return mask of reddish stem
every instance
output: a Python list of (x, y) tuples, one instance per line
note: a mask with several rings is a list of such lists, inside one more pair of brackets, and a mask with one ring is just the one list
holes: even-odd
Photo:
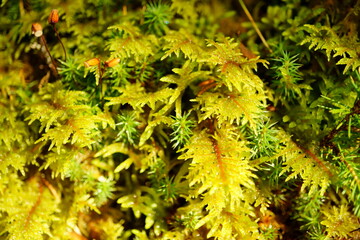
[(39, 205), (40, 205), (42, 196), (43, 194), (43, 185), (40, 181), (39, 186), (39, 194), (37, 199), (35, 203), (30, 210), (27, 217), (25, 221), (25, 228), (27, 228), (29, 224), (31, 219)]

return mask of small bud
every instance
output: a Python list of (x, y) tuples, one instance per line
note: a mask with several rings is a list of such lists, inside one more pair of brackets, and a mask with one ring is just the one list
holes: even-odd
[(100, 62), (101, 61), (97, 58), (93, 58), (84, 62), (85, 67), (89, 67), (98, 65)]
[(105, 66), (108, 67), (112, 67), (116, 65), (120, 62), (120, 59), (118, 58), (116, 58), (105, 62)]
[(48, 20), (48, 21), (50, 24), (54, 24), (58, 22), (59, 20), (58, 10), (57, 9), (53, 9), (50, 14)]
[(32, 34), (33, 34), (37, 37), (41, 37), (43, 35), (42, 26), (38, 23), (33, 23), (32, 26)]

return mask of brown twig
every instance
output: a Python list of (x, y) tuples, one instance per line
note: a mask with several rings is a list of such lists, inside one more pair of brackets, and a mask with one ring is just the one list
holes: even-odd
[(251, 15), (243, 1), (244, 0), (239, 0), (239, 2), (242, 8), (249, 19), (255, 30), (258, 35), (265, 46), (269, 51), (271, 54), (272, 52), (272, 51), (270, 47), (264, 37), (260, 31)]

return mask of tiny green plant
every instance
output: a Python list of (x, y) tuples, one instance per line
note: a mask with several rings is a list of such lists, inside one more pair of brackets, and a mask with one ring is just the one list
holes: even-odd
[(182, 116), (177, 117), (173, 117), (174, 121), (172, 124), (173, 133), (171, 133), (171, 142), (173, 142), (173, 148), (181, 147), (185, 145), (189, 140), (192, 135), (192, 129), (195, 125), (194, 121), (190, 119), (188, 119), (190, 115), (190, 112)]

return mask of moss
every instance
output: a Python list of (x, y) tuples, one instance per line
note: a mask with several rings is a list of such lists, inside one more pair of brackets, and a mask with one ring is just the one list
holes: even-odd
[(122, 1), (3, 1), (0, 10), (0, 119), (0, 239), (248, 239), (358, 239), (360, 226), (360, 155), (359, 151), (360, 113), (359, 3), (329, 1), (321, 3), (296, 0), (272, 1), (220, 1), (216, 0)]

